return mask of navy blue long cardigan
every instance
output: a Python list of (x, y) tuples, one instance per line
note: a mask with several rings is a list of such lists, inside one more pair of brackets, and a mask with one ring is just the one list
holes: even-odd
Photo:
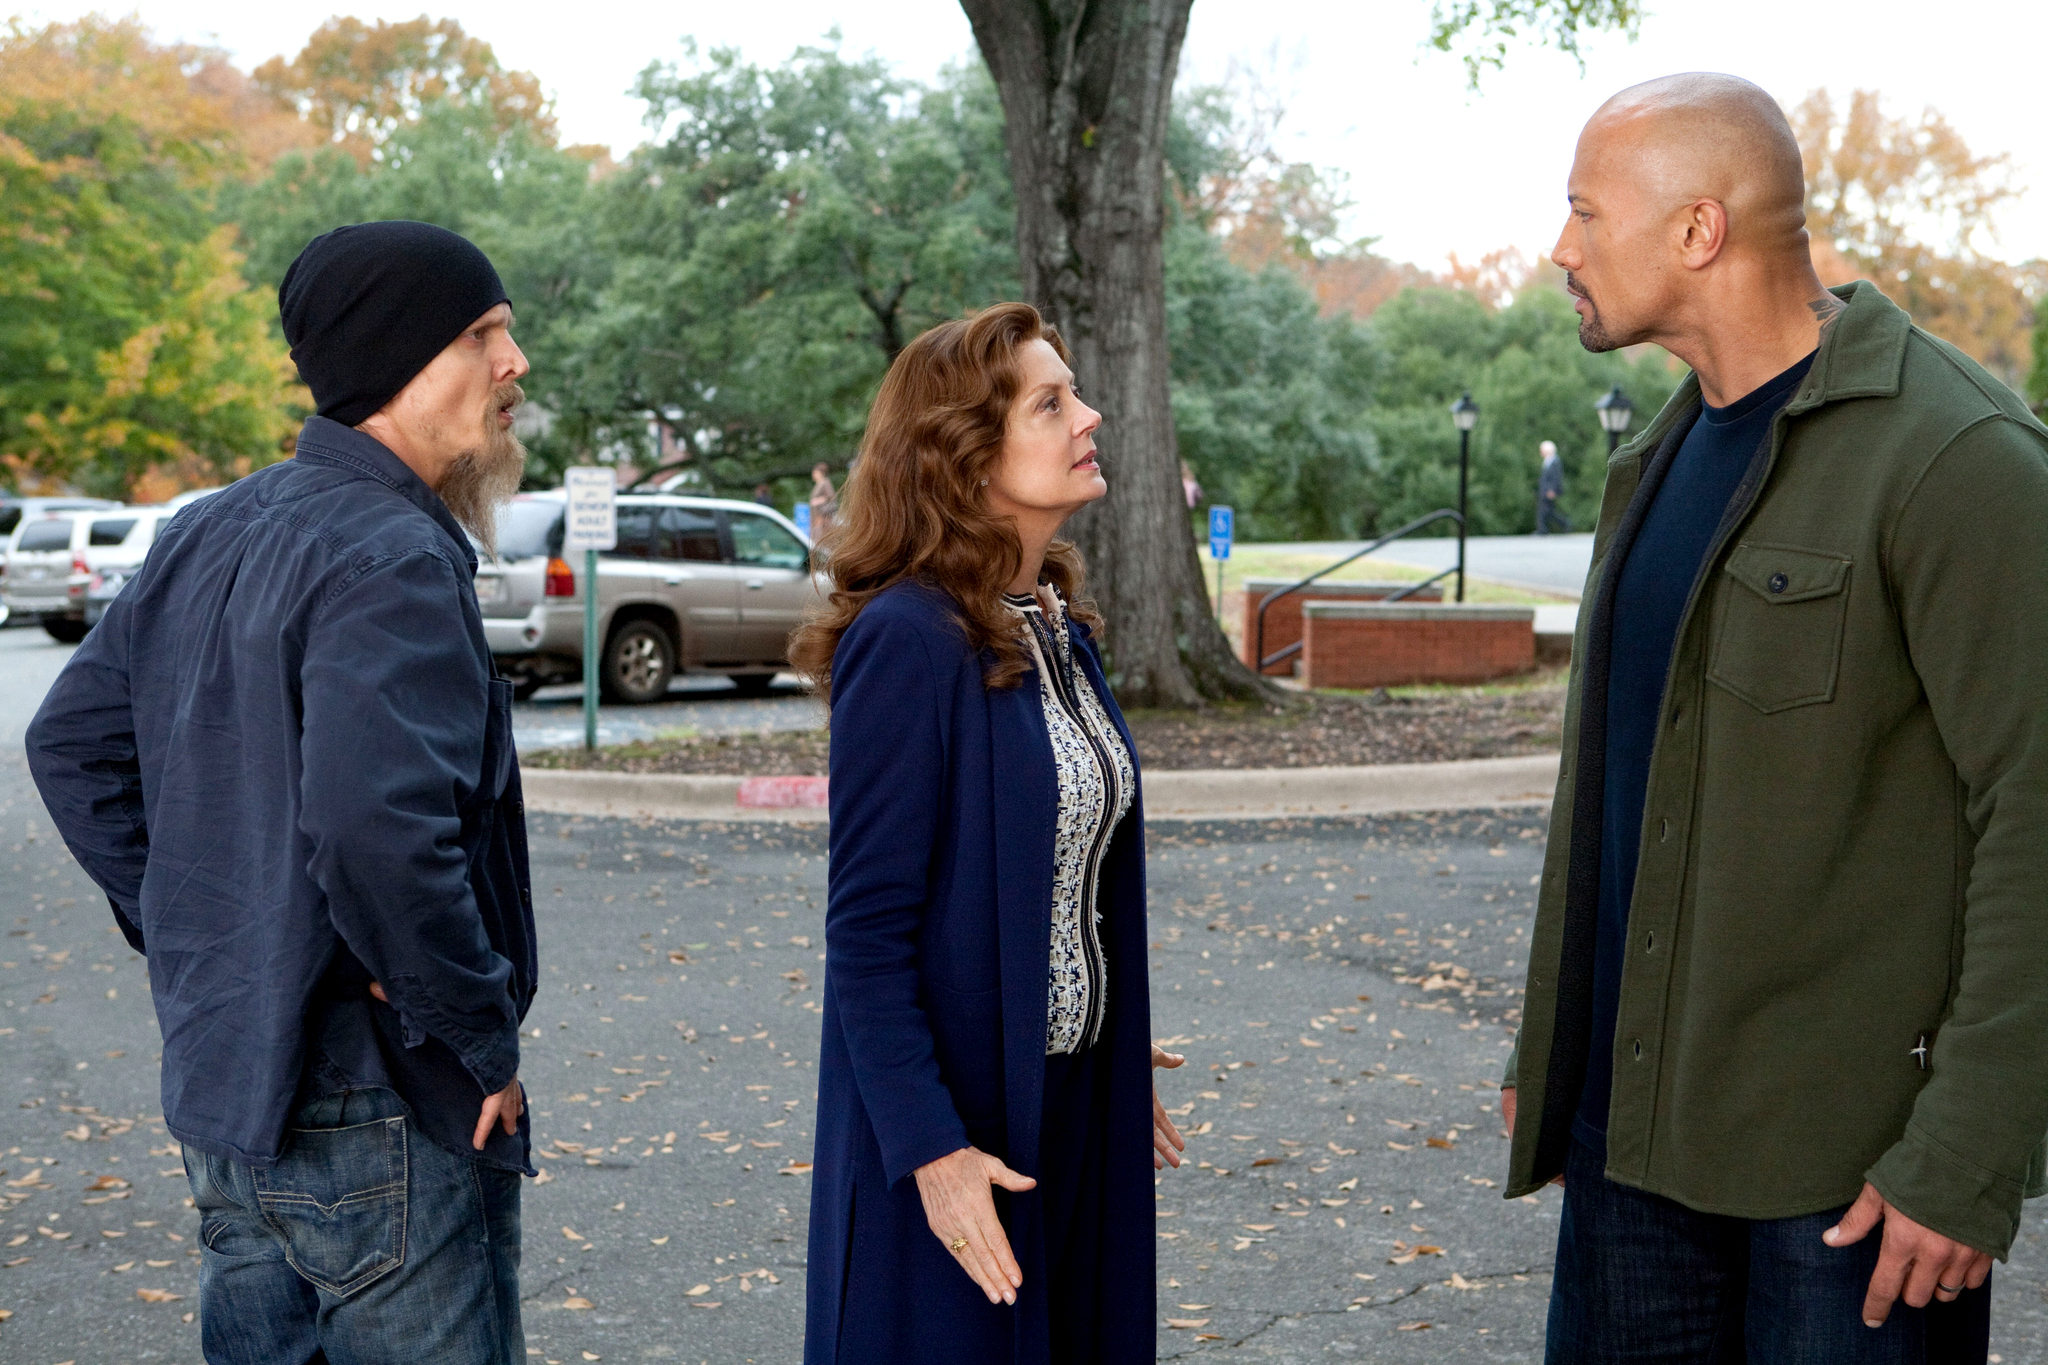
[[(1014, 1307), (991, 1304), (928, 1227), (913, 1170), (970, 1144), (1038, 1177), (1058, 785), (1035, 676), (1015, 688), (989, 690), (947, 595), (929, 584), (901, 583), (876, 596), (839, 641), (833, 664), (827, 955), (808, 1274), (806, 1365), (910, 1365), (914, 1362), (1049, 1365), (1042, 1214), (1037, 1193), (994, 1193), (1025, 1281)], [(1108, 968), (1107, 1013), (1099, 1044), (1110, 1068), (1101, 1300), (1117, 1320), (1107, 1328), (1107, 1360), (1153, 1360), (1155, 1301), (1150, 1042), (1142, 807), (1134, 800), (1103, 861), (1098, 896)], [(1074, 623), (1077, 660), (1136, 758), (1088, 630)]]

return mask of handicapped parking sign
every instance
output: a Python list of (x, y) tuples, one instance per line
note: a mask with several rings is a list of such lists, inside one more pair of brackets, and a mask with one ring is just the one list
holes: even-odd
[(1211, 558), (1224, 561), (1230, 557), (1234, 533), (1234, 515), (1232, 507), (1219, 505), (1210, 507), (1208, 532)]

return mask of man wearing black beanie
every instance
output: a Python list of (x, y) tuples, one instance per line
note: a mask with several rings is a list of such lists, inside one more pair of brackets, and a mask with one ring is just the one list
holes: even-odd
[(143, 569), (68, 663), (28, 732), (30, 766), (54, 821), (148, 967), (163, 1040), (162, 1100), (200, 1211), (202, 1348), (209, 1363), (428, 1360), (440, 1365), (508, 1365), (525, 1360), (518, 1287), (520, 1175), (532, 1174), (517, 1032), (535, 991), (537, 957), (508, 682), (495, 678), (472, 585), (477, 560), (464, 531), (490, 546), (495, 508), (515, 490), (526, 458), (511, 429), (528, 363), (510, 336), (511, 304), (489, 260), (460, 236), (419, 222), (343, 226), (310, 243), (279, 289), (285, 337), (320, 409), (301, 432), (296, 455), (187, 508), (161, 533)]

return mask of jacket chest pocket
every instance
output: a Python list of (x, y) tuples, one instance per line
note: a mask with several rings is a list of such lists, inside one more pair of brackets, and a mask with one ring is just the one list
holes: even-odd
[(1746, 542), (1731, 553), (1723, 570), (1728, 580), (1721, 592), (1723, 608), (1709, 662), (1708, 678), (1765, 714), (1834, 700), (1845, 624), (1851, 562), (1845, 558), (1796, 548)]

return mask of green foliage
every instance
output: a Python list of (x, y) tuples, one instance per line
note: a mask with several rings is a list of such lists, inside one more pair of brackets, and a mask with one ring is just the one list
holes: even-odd
[(570, 326), (560, 378), (542, 382), (570, 439), (592, 445), (640, 440), (646, 411), (660, 413), (717, 487), (750, 489), (757, 480), (787, 478), (819, 461), (843, 467), (853, 453), (873, 390), (894, 353), (926, 326), (1016, 294), (1013, 209), (1002, 157), (1000, 108), (983, 67), (955, 69), (929, 90), (902, 83), (875, 60), (848, 61), (833, 50), (804, 48), (782, 67), (764, 70), (723, 49), (690, 68), (650, 65), (637, 87), (659, 137), (594, 192), (599, 251), (610, 272), (587, 313)]
[(1249, 541), (1354, 538), (1375, 524), (1378, 501), (1376, 443), (1366, 417), (1378, 358), (1363, 328), (1347, 316), (1320, 318), (1313, 298), (1295, 276), (1275, 268), (1254, 275), (1229, 260), (1216, 238), (1185, 222), (1169, 230), (1166, 270), (1169, 336), (1173, 361), (1173, 411), (1180, 452), (1202, 483), (1208, 501), (1234, 506), (1239, 536)]
[(2026, 396), (2037, 412), (2048, 411), (2048, 296), (2035, 301), (2036, 318), (2032, 333), (2032, 367), (2026, 388)]
[(0, 461), (10, 482), (27, 489), (72, 484), (97, 493), (129, 497), (153, 467), (171, 467), (180, 483), (213, 482), (277, 457), (297, 391), (286, 358), (266, 327), (266, 302), (243, 285), (229, 233), (215, 229), (210, 190), (225, 158), (217, 108), (186, 96), (175, 55), (149, 48), (133, 25), (88, 22), (30, 33), (16, 26), (0, 37), (0, 202), (7, 206), (0, 234)]
[(1458, 438), (1447, 409), (1468, 388), (1481, 410), (1471, 441), (1470, 512), (1472, 534), (1521, 534), (1533, 529), (1539, 442), (1556, 441), (1568, 475), (1562, 506), (1576, 527), (1590, 528), (1603, 484), (1606, 441), (1592, 406), (1616, 382), (1634, 404), (1638, 431), (1667, 400), (1680, 378), (1661, 351), (1652, 350), (1633, 361), (1621, 353), (1590, 354), (1577, 342), (1577, 318), (1562, 292), (1539, 281), (1499, 313), (1490, 313), (1470, 294), (1444, 289), (1410, 289), (1398, 295), (1372, 316), (1371, 331), (1385, 362), (1366, 421), (1378, 439), (1382, 505), (1378, 528), (1386, 531), (1436, 508), (1456, 505)]
[(1476, 88), (1485, 69), (1503, 69), (1510, 44), (1526, 35), (1582, 61), (1579, 45), (1580, 33), (1612, 29), (1633, 40), (1638, 33), (1643, 10), (1640, 0), (1437, 0), (1432, 10), (1430, 43), (1442, 52), (1461, 48), (1470, 83)]

